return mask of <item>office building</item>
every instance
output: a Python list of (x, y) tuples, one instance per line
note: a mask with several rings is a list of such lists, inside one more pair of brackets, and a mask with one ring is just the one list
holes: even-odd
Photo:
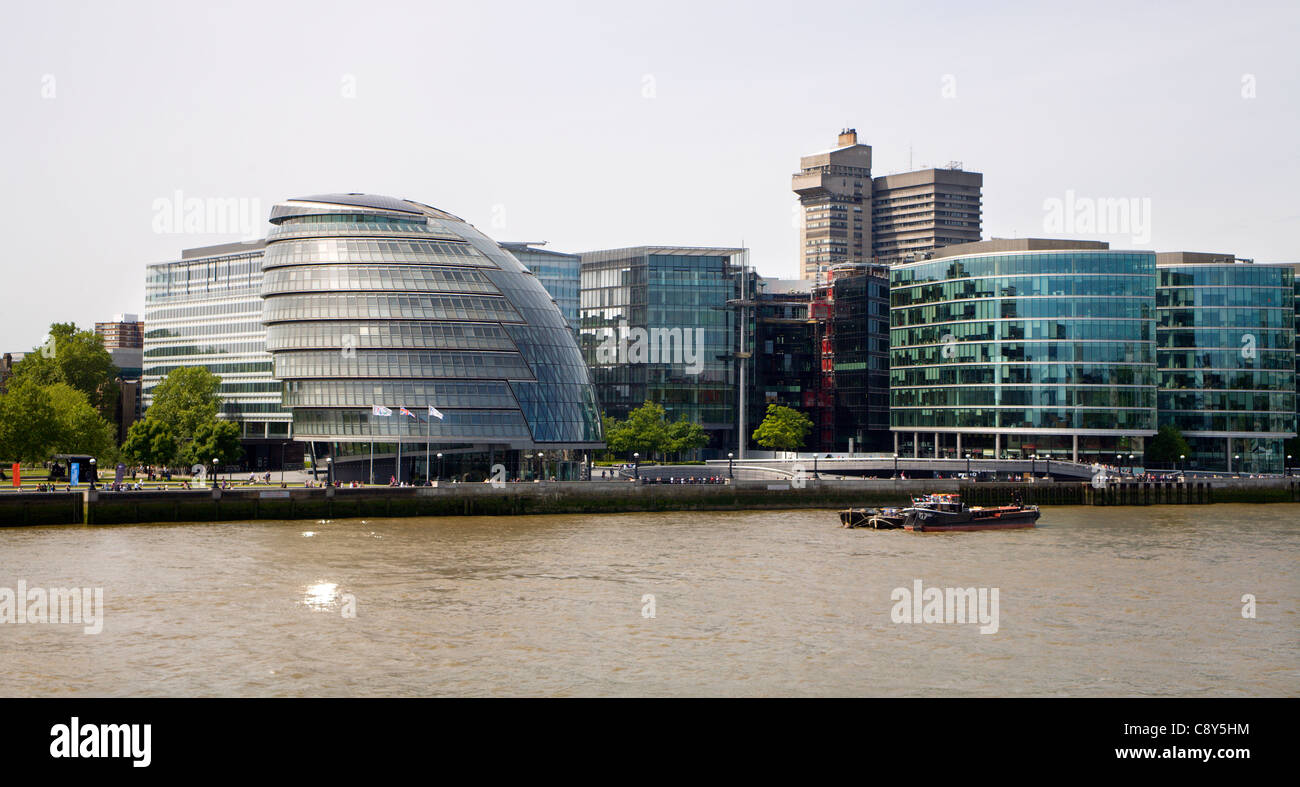
[(800, 158), (800, 171), (792, 175), (792, 189), (800, 199), (800, 278), (815, 280), (818, 273), (835, 264), (846, 262), (869, 262), (872, 255), (872, 210), (871, 147), (858, 143), (855, 129), (845, 129), (839, 134), (836, 148)]
[[(663, 405), (670, 420), (683, 418), (701, 425), (711, 437), (705, 457), (725, 456), (728, 448), (737, 446), (736, 428), (738, 407), (737, 326), (728, 302), (739, 298), (744, 249), (730, 248), (640, 246), (581, 253), (580, 340), (603, 413), (621, 419), (648, 400)], [(752, 346), (752, 335), (745, 342)]]
[(954, 162), (947, 168), (931, 168), (876, 177), (872, 182), (871, 217), (872, 254), (878, 263), (889, 265), (926, 258), (942, 247), (981, 241), (983, 174), (963, 170), (959, 162)]
[(891, 422), (896, 452), (906, 456), (1049, 457), (1115, 463), (1117, 454), (1138, 456), (1157, 428), (1155, 326), (1156, 261), (1154, 252), (1109, 250), (1106, 243), (1025, 239), (988, 241), (939, 249), (932, 260), (894, 265), (891, 269)]
[(576, 333), (579, 321), (580, 256), (541, 248), (546, 242), (505, 242), (500, 245), (537, 276), (538, 280), (555, 301), (569, 326)]
[(891, 450), (889, 368), (890, 310), (890, 282), (888, 269), (880, 265), (851, 264), (833, 268), (830, 275), (831, 302), (833, 306), (832, 328), (835, 416), (835, 450), (853, 452), (878, 452)]
[(262, 261), (265, 245), (263, 241), (219, 245), (185, 250), (180, 260), (147, 266), (141, 396), (145, 411), (152, 402), (152, 391), (166, 374), (179, 367), (203, 366), (221, 379), (218, 393), (223, 403), (218, 417), (239, 424), (246, 465), (254, 470), (280, 469), (282, 460), (291, 465), (301, 464), (302, 454), (286, 450), (292, 433), (291, 416), (281, 405), (280, 383), (273, 376), (272, 362), (266, 348), (266, 331), (262, 324)]
[(276, 379), (281, 380), (284, 408), (292, 413), (294, 439), (308, 443), (318, 462), (328, 458), (338, 479), (421, 480), (438, 476), (481, 481), (494, 464), (502, 463), (511, 477), (579, 478), (589, 451), (603, 446), (597, 401), (575, 340), (556, 303), (534, 274), (492, 240), (452, 214), (412, 201), (364, 194), (335, 194), (287, 200), (273, 207), (263, 266), (261, 317)]
[(1158, 394), (1159, 423), (1177, 426), (1192, 449), (1183, 464), (1187, 469), (1252, 473), (1281, 473), (1285, 461), (1284, 441), (1296, 435), (1295, 271), (1291, 266), (1254, 264), (1226, 255), (1180, 252), (1157, 254), (1157, 352), (1160, 386)]

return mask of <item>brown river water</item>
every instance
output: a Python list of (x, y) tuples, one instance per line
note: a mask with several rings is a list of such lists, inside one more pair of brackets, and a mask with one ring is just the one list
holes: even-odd
[[(0, 588), (102, 587), (104, 623), (98, 635), (72, 623), (0, 622), (0, 696), (267, 696), (586, 695), (1187, 696), (1294, 696), (1300, 694), (1300, 577), (1300, 504), (1112, 508), (1050, 507), (1033, 530), (937, 534), (841, 529), (834, 511), (797, 511), (323, 521), (0, 529)], [(997, 632), (982, 635), (979, 623), (895, 623), (893, 590), (923, 587), (997, 588)], [(1253, 620), (1242, 616), (1245, 594), (1256, 597)]]

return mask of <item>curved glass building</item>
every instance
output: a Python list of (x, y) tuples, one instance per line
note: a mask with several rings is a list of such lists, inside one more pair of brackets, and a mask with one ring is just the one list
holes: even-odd
[[(945, 249), (941, 258), (891, 267), (891, 423), (897, 453), (916, 456), (1039, 457), (1115, 463), (1118, 453), (1140, 455), (1145, 438), (1156, 433), (1155, 256), (1153, 252), (1108, 250), (1104, 244), (1029, 240), (993, 241)], [(963, 253), (988, 248), (999, 253)]]
[(1283, 441), (1296, 433), (1295, 275), (1291, 266), (1228, 263), (1171, 265), (1158, 267), (1157, 314), (1157, 353), (1160, 380), (1159, 405), (1161, 424), (1170, 423), (1180, 429), (1192, 450), (1185, 463), (1189, 469), (1258, 473), (1282, 473), (1285, 457)]
[(312, 443), (313, 453), (332, 457), (338, 478), (387, 480), (401, 468), (400, 479), (420, 481), (427, 477), (483, 478), (492, 464), (505, 463), (509, 477), (577, 477), (582, 451), (603, 445), (595, 393), (573, 335), (555, 302), (532, 273), (496, 243), (459, 218), (421, 203), (371, 195), (335, 194), (289, 200), (274, 206), (263, 264), (263, 318), (276, 378), (282, 381), (282, 405), (292, 413), (294, 438)]

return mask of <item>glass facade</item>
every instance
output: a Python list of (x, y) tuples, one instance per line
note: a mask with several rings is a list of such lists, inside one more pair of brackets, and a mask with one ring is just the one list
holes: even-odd
[(832, 299), (834, 310), (832, 335), (837, 447), (848, 451), (848, 438), (853, 437), (853, 451), (887, 451), (890, 440), (889, 346), (890, 332), (890, 282), (885, 268), (865, 268), (846, 275), (837, 275), (832, 282)]
[(1261, 473), (1281, 473), (1285, 458), (1283, 441), (1296, 433), (1295, 275), (1291, 266), (1240, 264), (1192, 264), (1160, 267), (1157, 295), (1157, 352), (1160, 385), (1158, 400), (1161, 423), (1177, 426), (1193, 450), (1185, 465), (1192, 469)]
[[(546, 448), (561, 452), (601, 446), (602, 436), (594, 392), (572, 333), (552, 298), (533, 275), (500, 246), (458, 218), (418, 203), (364, 195), (328, 195), (288, 201), (273, 208), (262, 282), (267, 343), (299, 439), (329, 443), (328, 451), (342, 460), (362, 455), (345, 444), (372, 443), (381, 456), (382, 476), (392, 473), (400, 440), (405, 479), (434, 474), (421, 463), (429, 448), (484, 462), (507, 453)], [(374, 406), (388, 407), (393, 416), (374, 415)], [(438, 408), (444, 418), (429, 417), (427, 406)]]
[[(264, 243), (258, 242), (189, 250), (181, 260), (147, 267), (142, 387), (142, 405), (147, 408), (152, 402), (152, 392), (163, 376), (179, 367), (202, 366), (222, 378), (218, 393), (223, 403), (219, 417), (239, 423), (245, 440), (286, 438), (290, 433), (291, 416), (281, 404), (281, 386), (273, 376), (272, 360), (266, 348), (266, 330), (261, 322)], [(259, 458), (246, 442), (245, 448), (254, 468), (280, 460), (276, 451)]]
[(890, 398), (891, 426), (900, 451), (923, 456), (1042, 456), (1113, 462), (1116, 451), (1140, 452), (1144, 438), (1156, 432), (1155, 255), (1149, 252), (1062, 250), (957, 256), (897, 266), (891, 269)]
[(554, 299), (567, 323), (576, 333), (579, 323), (580, 255), (570, 254), (535, 248), (538, 243), (502, 243), (503, 247), (532, 272), (536, 275), (541, 284)]
[(734, 353), (736, 324), (726, 302), (738, 297), (739, 249), (672, 247), (638, 247), (581, 254), (580, 341), (604, 413), (619, 419), (648, 400), (663, 405), (670, 421), (684, 418), (700, 425), (710, 434), (709, 456), (725, 454), (727, 446), (735, 446), (737, 375)]

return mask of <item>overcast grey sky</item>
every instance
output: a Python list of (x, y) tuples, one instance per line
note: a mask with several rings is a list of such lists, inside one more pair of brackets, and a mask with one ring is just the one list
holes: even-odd
[[(1291, 190), (1298, 178), (1300, 3), (914, 2), (420, 2), (76, 3), (10, 3), (0, 39), (5, 248), (0, 279), (0, 351), (30, 350), (55, 320), (88, 325), (118, 312), (143, 312), (144, 267), (192, 247), (241, 239), (239, 233), (169, 232), (159, 207), (177, 200), (235, 198), (265, 214), (277, 200), (323, 192), (362, 191), (415, 199), (460, 215), (498, 240), (543, 240), (571, 252), (639, 244), (747, 245), (764, 276), (795, 277), (798, 246), (789, 181), (801, 155), (831, 147), (839, 128), (852, 125), (874, 150), (874, 174), (916, 167), (957, 161), (985, 175), (984, 235), (1089, 237), (1127, 248), (1224, 251), (1263, 261), (1300, 261), (1300, 209)], [(1067, 198), (1133, 198), (1150, 205), (1149, 243), (1132, 242), (1141, 233), (1049, 232), (1046, 200)]]

